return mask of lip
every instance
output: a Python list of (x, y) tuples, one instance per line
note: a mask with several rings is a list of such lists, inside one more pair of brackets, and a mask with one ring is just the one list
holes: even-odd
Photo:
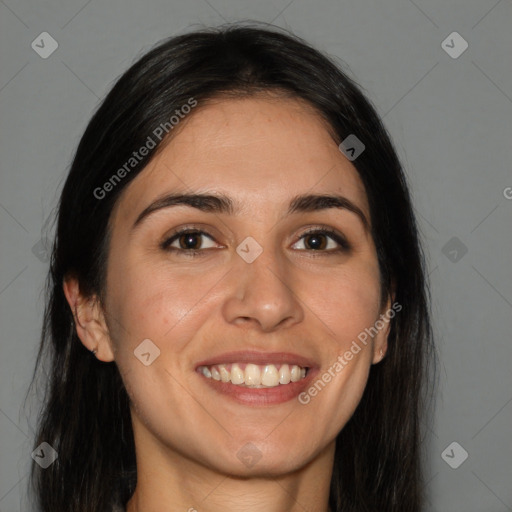
[[(285, 352), (271, 352), (240, 351), (221, 354), (197, 363), (195, 370), (199, 378), (214, 391), (240, 404), (254, 406), (266, 406), (284, 403), (295, 398), (312, 384), (311, 383), (319, 371), (319, 365), (307, 358), (296, 354)], [(223, 363), (227, 364), (231, 363), (276, 364), (294, 364), (308, 369), (306, 377), (297, 382), (290, 382), (289, 384), (266, 388), (249, 388), (219, 381), (206, 377), (197, 369), (201, 366), (210, 366)]]

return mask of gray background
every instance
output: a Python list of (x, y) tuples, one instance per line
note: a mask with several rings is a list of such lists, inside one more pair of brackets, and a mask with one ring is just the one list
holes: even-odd
[[(433, 296), (433, 309), (440, 359), (440, 384), (434, 424), (427, 450), (429, 512), (503, 512), (512, 510), (512, 390), (511, 361), (512, 275), (510, 271), (512, 200), (511, 144), (512, 126), (512, 4), (510, 0), (348, 0), (279, 0), (275, 1), (193, 0), (187, 2), (99, 0), (0, 0), (0, 114), (1, 118), (0, 203), (0, 350), (0, 512), (29, 511), (26, 491), (34, 418), (20, 408), (35, 361), (43, 308), (43, 285), (47, 269), (44, 253), (35, 249), (43, 237), (74, 150), (94, 108), (119, 76), (139, 56), (160, 39), (198, 27), (249, 18), (273, 23), (287, 28), (346, 63), (345, 70), (363, 87), (387, 125), (408, 175), (428, 257)], [(452, 442), (457, 442), (470, 454), (463, 464), (452, 470), (441, 455)], [(60, 46), (45, 60), (30, 45), (43, 32), (49, 32)], [(450, 57), (441, 44), (455, 30), (470, 46), (457, 58)], [(459, 461), (462, 451), (459, 447), (448, 451), (450, 463)], [(457, 52), (460, 43), (447, 41)]]

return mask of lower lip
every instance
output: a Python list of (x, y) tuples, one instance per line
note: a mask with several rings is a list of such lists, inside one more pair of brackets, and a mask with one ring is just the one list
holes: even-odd
[(197, 372), (200, 378), (215, 391), (245, 405), (259, 406), (272, 405), (284, 403), (298, 397), (309, 385), (318, 371), (317, 369), (310, 369), (305, 377), (299, 381), (267, 388), (250, 388), (220, 381), (205, 377), (202, 373)]

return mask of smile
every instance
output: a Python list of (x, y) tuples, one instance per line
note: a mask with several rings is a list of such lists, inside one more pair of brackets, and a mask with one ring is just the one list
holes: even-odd
[(307, 372), (307, 368), (296, 365), (282, 364), (263, 364), (263, 365), (248, 363), (231, 363), (227, 364), (218, 364), (207, 366), (199, 366), (197, 370), (199, 372), (207, 378), (248, 388), (270, 388), (297, 382), (306, 377)]

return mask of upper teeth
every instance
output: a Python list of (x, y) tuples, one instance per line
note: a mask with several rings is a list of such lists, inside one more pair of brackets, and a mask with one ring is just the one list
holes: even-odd
[(280, 365), (268, 364), (264, 365), (233, 363), (199, 367), (198, 369), (205, 377), (220, 381), (248, 387), (274, 387), (279, 385), (298, 381), (305, 377), (306, 373), (306, 369), (296, 365), (292, 365), (284, 364)]

